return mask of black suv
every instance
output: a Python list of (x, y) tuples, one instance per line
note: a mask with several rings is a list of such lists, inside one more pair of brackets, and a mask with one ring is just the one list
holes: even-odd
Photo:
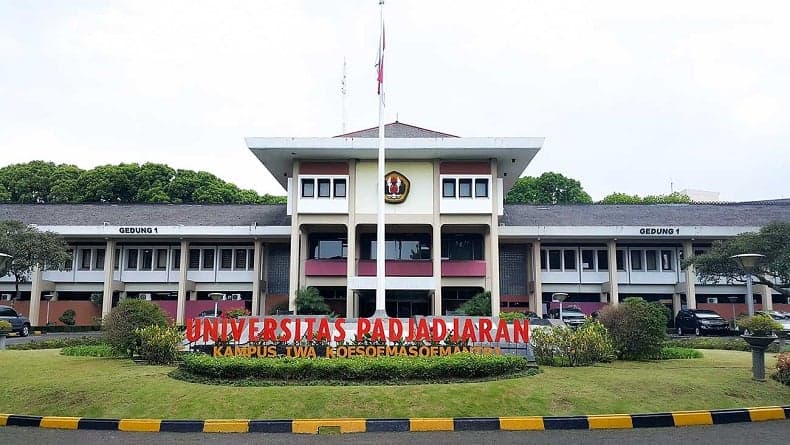
[(694, 309), (687, 309), (679, 311), (675, 319), (675, 326), (678, 335), (683, 335), (684, 332), (692, 332), (698, 336), (707, 333), (730, 334), (730, 329), (729, 322), (714, 311), (710, 310)]
[(12, 326), (12, 331), (18, 333), (21, 337), (25, 337), (29, 335), (31, 326), (30, 322), (28, 318), (16, 312), (14, 308), (7, 306), (0, 306), (0, 320), (8, 321)]

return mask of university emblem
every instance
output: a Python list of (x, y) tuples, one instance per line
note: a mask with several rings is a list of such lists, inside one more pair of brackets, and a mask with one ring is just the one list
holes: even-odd
[(396, 204), (404, 202), (410, 190), (410, 181), (403, 175), (396, 171), (391, 171), (385, 175), (385, 202), (387, 203)]

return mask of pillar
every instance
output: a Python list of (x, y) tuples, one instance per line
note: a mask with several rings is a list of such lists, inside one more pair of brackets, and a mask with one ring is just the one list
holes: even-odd
[(40, 326), (39, 317), (41, 296), (43, 289), (43, 274), (41, 268), (37, 265), (35, 265), (31, 273), (31, 292), (29, 309), (28, 318), (33, 326)]
[[(296, 224), (292, 229), (290, 245), (289, 272), (289, 310), (296, 314), (296, 294), (300, 285), (300, 278), (301, 272), (300, 268), (301, 262), (301, 251), (300, 247), (302, 235), (300, 228)], [(296, 215), (295, 214), (291, 217), (295, 219)]]
[(772, 301), (772, 292), (771, 288), (766, 285), (759, 285), (759, 291), (761, 295), (762, 307), (762, 311), (768, 311), (773, 310)]
[(541, 244), (539, 240), (535, 240), (532, 244), (532, 248), (531, 267), (532, 271), (531, 275), (533, 279), (533, 291), (530, 295), (529, 300), (529, 306), (531, 311), (535, 312), (537, 317), (542, 318), (543, 314), (542, 297), (542, 288), (541, 263), (540, 259), (541, 251)]
[(491, 222), (489, 226), (490, 256), (487, 261), (490, 265), (491, 287), (491, 294), (492, 316), (497, 318), (501, 310), (500, 301), (499, 257), (499, 251), (498, 228), (499, 224), (498, 205), (502, 196), (503, 190), (499, 190), (497, 178), (498, 179), (497, 160), (493, 157), (490, 161), (492, 179), (491, 190), (491, 199), (492, 205)]
[(435, 282), (435, 287), (433, 293), (433, 316), (443, 316), (442, 298), (441, 247), (441, 223), (436, 221), (439, 218), (434, 218), (434, 223), (432, 226), (432, 256), (433, 278)]
[[(696, 273), (693, 265), (689, 265), (685, 270), (686, 290), (686, 301), (688, 309), (697, 309), (696, 296)], [(690, 241), (684, 241), (683, 248), (684, 258), (687, 259), (692, 257), (694, 253), (693, 248), (693, 243)]]
[(115, 258), (115, 240), (107, 240), (105, 248), (104, 267), (104, 278), (102, 294), (102, 304), (101, 309), (103, 317), (110, 313), (112, 306)]
[(349, 224), (347, 227), (347, 275), (346, 298), (346, 318), (353, 318), (357, 317), (355, 299), (355, 291), (348, 286), (348, 279), (352, 278), (356, 276), (356, 228), (353, 217), (350, 212), (349, 217)]
[(185, 321), (185, 310), (187, 295), (187, 276), (189, 256), (189, 242), (181, 239), (180, 248), (179, 277), (176, 316), (176, 325), (184, 325)]
[(609, 240), (607, 243), (608, 271), (609, 275), (609, 303), (613, 305), (619, 305), (619, 300), (618, 271), (617, 266), (617, 251), (616, 240)]
[(676, 292), (672, 295), (673, 317), (677, 315), (677, 313), (681, 310), (682, 306), (681, 299), (681, 294), (677, 292)]
[(253, 268), (253, 273), (251, 311), (251, 316), (256, 316), (260, 315), (260, 300), (261, 292), (262, 270), (262, 253), (263, 246), (262, 241), (256, 239), (254, 243)]

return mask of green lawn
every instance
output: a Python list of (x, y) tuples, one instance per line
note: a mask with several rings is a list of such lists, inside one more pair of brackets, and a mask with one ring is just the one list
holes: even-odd
[[(0, 372), (3, 376), (0, 394), (0, 413), (102, 417), (143, 418), (243, 418), (390, 417), (560, 415), (669, 411), (674, 410), (726, 408), (790, 404), (790, 388), (769, 379), (765, 384), (751, 381), (750, 354), (745, 352), (706, 350), (702, 359), (639, 363), (623, 362), (584, 368), (543, 368), (543, 373), (536, 376), (491, 382), (438, 385), (315, 387), (221, 387), (173, 380), (166, 375), (173, 368), (138, 365), (126, 360), (60, 356), (58, 350), (0, 351)], [(771, 368), (775, 363), (775, 355), (769, 355), (766, 360)]]

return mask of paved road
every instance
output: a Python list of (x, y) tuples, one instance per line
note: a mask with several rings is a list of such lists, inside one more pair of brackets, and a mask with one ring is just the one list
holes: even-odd
[(12, 336), (8, 336), (6, 340), (7, 345), (26, 343), (33, 341), (41, 341), (59, 338), (68, 338), (88, 336), (97, 336), (102, 334), (102, 331), (84, 331), (86, 332), (51, 333), (44, 335), (37, 336), (35, 335), (31, 335), (27, 337)]
[(584, 431), (494, 432), (426, 433), (392, 433), (328, 435), (255, 434), (132, 433), (97, 431), (74, 431), (16, 427), (0, 427), (0, 444), (65, 444), (96, 445), (109, 443), (118, 444), (187, 444), (191, 443), (236, 445), (251, 444), (360, 444), (385, 443), (389, 445), (406, 444), (446, 445), (467, 444), (540, 444), (553, 445), (570, 443), (577, 445), (615, 443), (619, 445), (634, 444), (650, 444), (741, 445), (748, 443), (763, 445), (781, 444), (786, 445), (790, 440), (790, 420), (755, 423), (726, 424), (706, 427), (660, 428), (625, 430)]

